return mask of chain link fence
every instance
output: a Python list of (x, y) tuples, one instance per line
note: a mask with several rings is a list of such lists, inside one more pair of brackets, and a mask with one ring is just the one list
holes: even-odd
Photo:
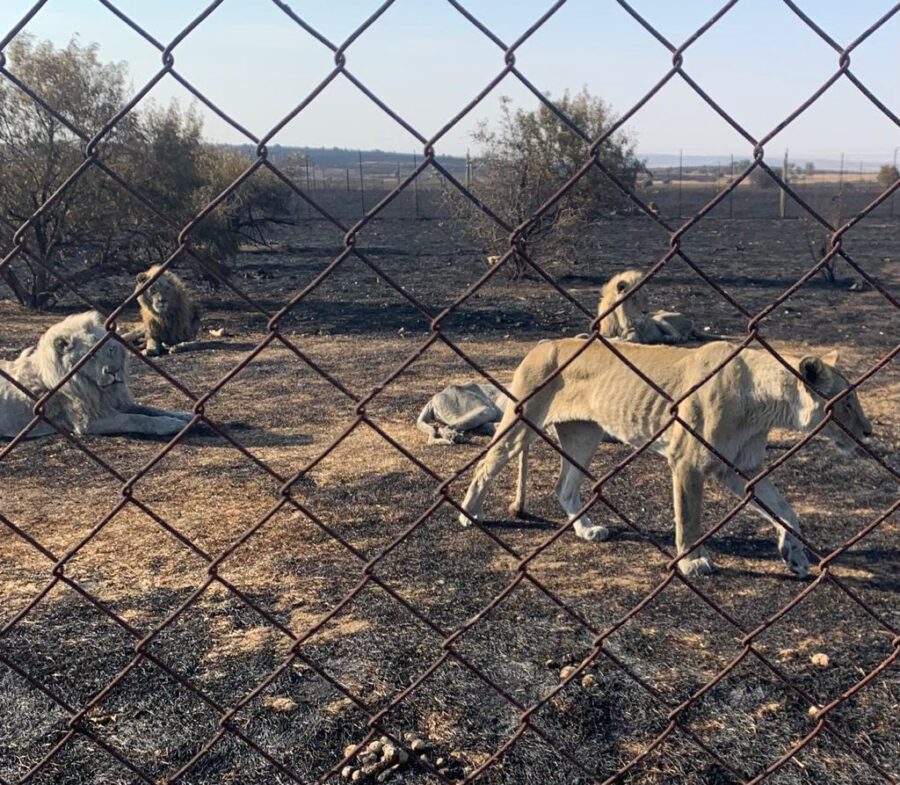
[[(214, 762), (234, 745), (266, 762), (268, 774), (253, 781), (325, 781), (340, 775), (413, 782), (536, 781), (599, 782), (694, 781), (681, 771), (650, 775), (645, 767), (666, 748), (705, 760), (705, 782), (806, 782), (802, 753), (816, 746), (856, 760), (858, 782), (900, 782), (900, 760), (876, 754), (839, 720), (842, 710), (888, 677), (900, 653), (900, 630), (834, 569), (835, 561), (897, 514), (899, 499), (828, 553), (801, 537), (818, 569), (813, 580), (778, 592), (778, 607), (752, 627), (741, 621), (703, 580), (679, 574), (676, 555), (619, 506), (608, 489), (669, 429), (683, 427), (742, 478), (745, 495), (716, 520), (695, 548), (717, 534), (752, 502), (759, 484), (800, 454), (846, 396), (894, 361), (900, 345), (893, 346), (827, 405), (828, 418), (755, 476), (749, 476), (703, 439), (681, 413), (680, 405), (749, 347), (761, 348), (789, 367), (761, 331), (768, 317), (837, 258), (879, 294), (884, 309), (900, 310), (895, 294), (846, 250), (845, 237), (900, 188), (897, 181), (840, 225), (832, 224), (797, 193), (764, 158), (765, 146), (837, 82), (849, 82), (896, 128), (900, 120), (852, 71), (852, 53), (900, 11), (898, 3), (849, 44), (837, 43), (791, 0), (784, 5), (835, 52), (836, 68), (823, 84), (770, 132), (757, 139), (739, 124), (693, 79), (687, 67), (691, 49), (737, 2), (729, 2), (680, 45), (667, 40), (640, 12), (622, 0), (617, 3), (671, 55), (671, 68), (598, 139), (590, 139), (517, 68), (517, 51), (566, 4), (558, 0), (515, 41), (503, 40), (456, 0), (446, 2), (497, 48), (498, 68), (481, 91), (431, 138), (418, 131), (369, 89), (353, 68), (353, 46), (393, 3), (385, 2), (340, 44), (329, 40), (287, 3), (273, 0), (288, 25), (296, 25), (332, 52), (334, 67), (268, 134), (256, 136), (210, 101), (178, 68), (178, 47), (222, 5), (214, 1), (169, 43), (159, 41), (109, 0), (99, 2), (161, 55), (161, 67), (95, 135), (75, 126), (18, 76), (2, 51), (47, 4), (41, 0), (0, 41), (0, 78), (7, 79), (84, 144), (83, 162), (24, 224), (4, 221), (13, 241), (0, 268), (27, 257), (28, 227), (90, 172), (101, 172), (169, 225), (177, 244), (160, 271), (184, 261), (217, 278), (220, 286), (266, 326), (265, 335), (221, 378), (196, 391), (170, 371), (125, 344), (139, 362), (192, 403), (193, 421), (138, 468), (117, 467), (92, 440), (73, 435), (46, 417), (47, 404), (81, 364), (56, 388), (39, 397), (5, 372), (3, 378), (34, 401), (34, 420), (0, 449), (0, 468), (16, 454), (30, 431), (45, 421), (107, 477), (119, 492), (115, 503), (78, 542), (62, 551), (48, 547), (0, 509), (3, 536), (39, 556), (53, 571), (48, 583), (33, 588), (29, 602), (0, 618), (0, 642), (26, 633), (53, 591), (65, 587), (95, 609), (131, 642), (132, 657), (112, 674), (101, 668), (88, 700), (72, 702), (34, 664), (44, 653), (0, 648), (0, 664), (41, 698), (27, 709), (63, 719), (45, 731), (37, 759), (5, 761), (0, 783), (79, 781), (65, 774), (75, 755), (104, 755), (120, 764), (116, 781), (176, 782), (239, 781), (240, 777), (215, 768)], [(636, 373), (642, 373), (598, 329), (599, 315), (576, 299), (521, 243), (531, 227), (589, 172), (599, 170), (639, 212), (668, 234), (668, 250), (647, 272), (640, 285), (654, 280), (676, 259), (746, 320), (746, 332), (700, 382), (676, 398), (650, 383), (670, 406), (664, 429), (599, 475), (582, 466), (591, 484), (584, 510), (606, 511), (656, 553), (666, 565), (663, 578), (622, 605), (615, 620), (600, 626), (533, 567), (572, 527), (544, 533), (526, 550), (511, 546), (495, 527), (476, 521), (477, 528), (515, 565), (510, 578), (468, 617), (452, 627), (437, 621), (387, 575), (390, 555), (414, 540), (438, 511), (462, 512), (460, 483), (488, 447), (450, 473), (437, 472), (371, 415), (372, 404), (435, 347), (445, 348), (481, 378), (506, 388), (444, 325), (517, 259), (581, 314), (592, 332), (574, 358), (600, 342)], [(102, 143), (164, 77), (174, 79), (257, 149), (252, 165), (184, 226), (174, 221), (102, 159)], [(416, 167), (353, 224), (336, 218), (269, 158), (267, 144), (337, 78), (347, 80), (422, 145)], [(502, 80), (513, 77), (588, 146), (582, 166), (527, 222), (510, 226), (437, 159), (436, 147)], [(671, 80), (681, 80), (746, 141), (754, 156), (745, 170), (682, 223), (669, 221), (605, 167), (597, 151)], [(341, 249), (319, 275), (276, 308), (257, 301), (191, 242), (198, 225), (261, 169), (278, 179), (342, 236)], [(424, 173), (434, 173), (509, 234), (506, 252), (480, 278), (440, 311), (430, 308), (359, 245), (360, 234)], [(830, 245), (814, 265), (758, 312), (746, 308), (689, 254), (684, 239), (756, 169), (764, 170), (803, 213), (830, 235)], [(430, 323), (430, 334), (371, 389), (359, 394), (314, 361), (283, 325), (349, 259), (361, 264)], [(210, 403), (271, 346), (289, 352), (352, 403), (352, 420), (308, 464), (289, 472), (272, 466), (209, 413)], [(209, 550), (186, 535), (173, 516), (159, 514), (135, 489), (199, 426), (206, 427), (279, 485), (279, 498), (223, 549)], [(359, 428), (369, 428), (437, 488), (431, 502), (374, 553), (361, 550), (305, 498), (304, 483), (313, 469), (337, 454)], [(148, 629), (132, 622), (71, 572), (72, 563), (120, 514), (137, 508), (204, 562), (204, 576), (186, 598)], [(222, 576), (222, 563), (251, 545), (268, 523), (285, 512), (298, 513), (348, 559), (352, 582), (312, 624), (290, 625), (255, 594)], [(385, 700), (375, 703), (311, 651), (316, 638), (370, 591), (438, 642), (434, 655)], [(704, 682), (676, 697), (661, 690), (612, 640), (663, 594), (680, 586), (714, 627), (727, 629), (741, 644)], [(235, 700), (212, 694), (172, 661), (161, 642), (191, 615), (213, 588), (238, 608), (248, 609), (290, 642), (286, 655), (264, 669), (237, 673), (241, 687)], [(807, 598), (827, 592), (848, 604), (850, 619), (870, 625), (889, 641), (889, 650), (834, 693), (821, 697), (811, 679), (790, 672), (760, 642), (774, 626), (787, 624)], [(549, 690), (527, 701), (506, 686), (492, 663), (467, 651), (467, 636), (482, 632), (525, 589), (589, 644)], [(807, 725), (785, 731), (781, 747), (763, 750), (764, 765), (752, 767), (716, 749), (687, 715), (748, 663), (757, 664), (795, 705), (811, 707)], [(216, 718), (189, 754), (151, 771), (133, 750), (123, 749), (103, 730), (112, 713), (96, 718), (128, 681), (161, 679), (168, 685), (153, 687), (160, 706), (185, 693)], [(499, 701), (515, 715), (500, 741), (462, 767), (459, 757), (418, 755), (420, 745), (396, 722), (413, 703), (445, 706), (450, 699), (437, 687), (447, 672), (463, 673), (478, 686), (463, 698), (460, 723), (484, 701)], [(302, 673), (358, 717), (344, 736), (297, 735), (296, 745), (322, 752), (315, 773), (269, 747), (267, 734), (241, 718), (290, 673)], [(653, 721), (626, 706), (598, 718), (597, 738), (576, 749), (566, 741), (565, 723), (547, 721), (548, 706), (564, 719), (579, 711), (571, 692), (602, 664), (614, 673), (603, 689), (627, 683), (655, 713)], [(107, 341), (119, 340), (115, 331), (138, 291), (110, 310), (66, 280), (72, 296), (106, 316)], [(375, 741), (394, 748), (396, 770), (366, 770), (358, 752)], [(655, 728), (595, 757), (590, 752), (614, 724), (632, 732)], [(520, 751), (526, 739), (559, 763), (557, 780)], [(900, 477), (896, 468), (869, 445), (858, 447), (894, 484)], [(885, 734), (899, 734), (895, 704), (886, 703)], [(526, 421), (555, 455), (568, 456), (537, 424)], [(109, 553), (108, 572), (130, 559), (125, 551)], [(529, 626), (527, 602), (516, 623)], [(401, 490), (393, 500), (398, 507), (408, 503)], [(254, 381), (265, 397), (265, 378)], [(3, 496), (14, 492), (3, 479)], [(718, 718), (728, 730), (731, 716)]]

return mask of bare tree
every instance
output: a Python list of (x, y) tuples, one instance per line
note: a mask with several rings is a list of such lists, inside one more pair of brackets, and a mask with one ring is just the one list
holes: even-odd
[(876, 176), (877, 181), (882, 188), (886, 189), (893, 185), (900, 177), (900, 171), (897, 166), (887, 164), (881, 166)]
[[(23, 252), (0, 270), (0, 277), (18, 301), (38, 309), (51, 306), (62, 284), (57, 273), (79, 284), (117, 267), (131, 270), (161, 261), (173, 250), (177, 228), (185, 225), (249, 165), (249, 157), (211, 147), (203, 140), (201, 119), (190, 109), (183, 112), (174, 104), (164, 110), (152, 105), (126, 114), (102, 140), (96, 152), (101, 161), (130, 184), (150, 206), (133, 196), (96, 166), (91, 166), (48, 204), (63, 183), (85, 162), (85, 142), (69, 125), (92, 137), (127, 103), (126, 68), (122, 63), (101, 63), (96, 45), (81, 46), (74, 38), (63, 50), (21, 35), (6, 48), (11, 72), (55, 110), (56, 117), (7, 79), (0, 79), (0, 237), (10, 238), (25, 225)], [(226, 272), (215, 260), (225, 259), (238, 248), (234, 222), (252, 225), (290, 212), (290, 192), (284, 184), (256, 176), (201, 223), (192, 239), (220, 275)]]
[[(510, 98), (503, 98), (501, 106), (501, 118), (496, 128), (483, 121), (472, 137), (480, 150), (474, 160), (473, 193), (509, 226), (516, 227), (530, 219), (541, 206), (589, 160), (589, 142), (574, 131), (542, 102), (535, 110), (514, 109)], [(539, 244), (545, 256), (571, 255), (577, 227), (592, 218), (623, 206), (627, 201), (612, 182), (596, 167), (592, 167), (584, 176), (532, 224), (522, 236), (519, 248), (524, 250)], [(583, 90), (574, 96), (567, 93), (554, 102), (555, 106), (592, 140), (599, 138), (611, 125), (615, 119), (606, 103)], [(446, 193), (454, 215), (490, 254), (507, 251), (507, 231), (451, 189)], [(633, 142), (620, 130), (599, 148), (599, 161), (628, 187), (633, 188), (639, 174), (646, 170), (634, 154)], [(512, 268), (517, 276), (524, 272), (526, 265), (517, 254)]]

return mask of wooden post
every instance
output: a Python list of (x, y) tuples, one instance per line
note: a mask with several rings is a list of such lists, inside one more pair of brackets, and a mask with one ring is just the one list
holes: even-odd
[[(784, 219), (786, 216), (786, 192), (784, 188), (779, 188), (779, 218)], [(786, 184), (788, 181), (788, 173), (789, 169), (788, 156), (788, 151), (786, 148), (785, 152), (782, 170), (782, 179)]]
[[(418, 176), (416, 176), (413, 181), (414, 211), (415, 219), (420, 219), (418, 188)], [(415, 171), (417, 167), (417, 158), (415, 150), (413, 152), (413, 171)]]
[(362, 214), (365, 215), (366, 210), (365, 205), (364, 187), (363, 170), (363, 164), (360, 150), (358, 150), (359, 167), (360, 189), (360, 193)]
[[(893, 171), (896, 172), (897, 168), (898, 148), (895, 146), (893, 154)], [(896, 190), (892, 195), (890, 201), (890, 215), (893, 216), (894, 214), (894, 198), (896, 195)]]
[[(729, 218), (733, 218), (733, 204), (734, 188), (729, 193)], [(734, 167), (734, 156), (732, 152), (731, 157), (731, 173), (730, 184), (734, 183), (735, 176)]]
[[(306, 184), (306, 191), (308, 195), (310, 192), (310, 182), (309, 163), (310, 157), (308, 153), (304, 156), (305, 160)], [(307, 219), (311, 218), (311, 208), (309, 203), (307, 201), (306, 205), (307, 211)]]
[(843, 194), (844, 155), (842, 151), (840, 159), (839, 179), (838, 190), (838, 212), (836, 225), (840, 226), (842, 222)]

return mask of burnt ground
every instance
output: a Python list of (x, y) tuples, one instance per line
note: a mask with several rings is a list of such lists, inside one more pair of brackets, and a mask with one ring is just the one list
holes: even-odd
[[(832, 564), (828, 578), (745, 647), (742, 639), (808, 586), (787, 576), (765, 523), (741, 511), (711, 541), (719, 573), (693, 584), (728, 614), (724, 618), (665, 569), (673, 544), (668, 468), (654, 457), (641, 457), (607, 484), (603, 493), (637, 527), (633, 530), (599, 501), (591, 514), (615, 530), (609, 543), (587, 544), (566, 532), (519, 571), (519, 560), (553, 537), (564, 517), (551, 493), (558, 459), (546, 444), (535, 448), (527, 521), (509, 520), (505, 511), (512, 469), (499, 482), (484, 529), (460, 530), (446, 501), (419, 520), (441, 497), (437, 487), (484, 451), (486, 439), (453, 448), (427, 446), (413, 425), (420, 406), (444, 384), (471, 378), (475, 372), (439, 341), (382, 389), (381, 383), (429, 339), (429, 320), (361, 261), (351, 256), (280, 322), (283, 334), (299, 352), (345, 387), (343, 393), (283, 344), (271, 343), (209, 400), (205, 416), (252, 454), (243, 456), (211, 428), (189, 434), (139, 478), (123, 505), (120, 482), (61, 437), (22, 443), (0, 460), (0, 514), (47, 550), (43, 554), (7, 528), (0, 529), (0, 625), (0, 653), (53, 693), (60, 705), (0, 663), (0, 779), (16, 783), (66, 735), (68, 719), (117, 674), (134, 665), (77, 723), (81, 729), (31, 781), (42, 783), (128, 783), (171, 776), (213, 739), (221, 713), (243, 699), (287, 658), (293, 639), (313, 629), (297, 658), (231, 718), (228, 727), (259, 744), (277, 765), (228, 732), (195, 761), (183, 783), (274, 783), (315, 780), (342, 760), (344, 746), (365, 738), (368, 718), (384, 709), (379, 727), (399, 738), (412, 731), (429, 743), (429, 755), (390, 781), (435, 783), (434, 759), (456, 753), (470, 773), (517, 733), (522, 708), (542, 702), (507, 752), (477, 779), (489, 783), (572, 783), (588, 781), (574, 760), (601, 781), (649, 750), (622, 783), (728, 783), (758, 775), (818, 726), (810, 705), (825, 706), (895, 654), (900, 623), (900, 513), (892, 514)], [(266, 312), (256, 313), (224, 288), (211, 289), (187, 263), (177, 265), (205, 305), (204, 329), (226, 328), (212, 349), (161, 358), (157, 364), (196, 396), (224, 377), (267, 336), (267, 317), (318, 276), (340, 251), (342, 234), (323, 220), (303, 220), (267, 248), (249, 248), (234, 261), (232, 282)], [(810, 264), (803, 221), (772, 219), (777, 195), (747, 190), (729, 220), (726, 204), (683, 236), (685, 253), (748, 310), (756, 313), (798, 279)], [(896, 347), (900, 315), (877, 290), (850, 291), (856, 273), (839, 264), (836, 285), (817, 275), (765, 320), (760, 333), (781, 350), (797, 353), (841, 348), (845, 370), (859, 375)], [(441, 323), (444, 336), (503, 383), (536, 340), (582, 332), (590, 320), (542, 280), (511, 281), (502, 271)], [(816, 739), (766, 781), (780, 783), (867, 783), (900, 776), (900, 674), (895, 664), (832, 712)], [(358, 250), (435, 316), (484, 274), (484, 254), (430, 203), (419, 221), (398, 201), (359, 234)], [(774, 474), (820, 555), (828, 554), (897, 504), (897, 481), (871, 458), (846, 459), (816, 439)], [(548, 272), (591, 311), (602, 283), (622, 267), (647, 267), (665, 254), (669, 238), (643, 217), (611, 216), (587, 228), (591, 255), (548, 263)], [(662, 270), (649, 291), (656, 307), (684, 310), (715, 332), (740, 335), (747, 322), (677, 258)], [(896, 297), (900, 291), (898, 225), (884, 206), (845, 235), (844, 248)], [(895, 360), (861, 386), (860, 400), (875, 425), (874, 451), (896, 471), (900, 466), (900, 371)], [(0, 354), (10, 358), (77, 303), (72, 298), (50, 314), (35, 314), (0, 300)], [(127, 479), (149, 464), (164, 445), (152, 440), (88, 437), (83, 443)], [(135, 361), (133, 389), (140, 400), (184, 410), (191, 402), (143, 363)], [(594, 640), (663, 584), (653, 599), (606, 638), (601, 652), (565, 688), (553, 695), (561, 667), (591, 658)], [(88, 293), (108, 307), (122, 300), (131, 288), (125, 276), (95, 283)], [(602, 445), (591, 468), (601, 475), (630, 455), (625, 445)], [(670, 713), (738, 658), (738, 665), (685, 709), (666, 739)], [(710, 525), (733, 508), (731, 499), (710, 487), (704, 515)], [(260, 522), (255, 532), (217, 565), (218, 581), (209, 582), (208, 563)], [(442, 641), (503, 593), (502, 600), (444, 650)], [(768, 456), (774, 461), (800, 436), (776, 432)], [(280, 486), (309, 466), (292, 488), (297, 507), (284, 504)], [(412, 452), (440, 481), (404, 457), (378, 430)], [(358, 422), (355, 401), (378, 389), (365, 408), (369, 422)], [(695, 209), (705, 196), (684, 188), (682, 208)], [(397, 705), (392, 701), (437, 662), (437, 668)], [(675, 210), (670, 190), (655, 195), (664, 213)], [(469, 471), (449, 486), (452, 499), (460, 500)], [(418, 521), (401, 545), (365, 566)], [(123, 767), (103, 746), (115, 749), (137, 768)], [(225, 584), (252, 600), (264, 614), (244, 604)], [(354, 209), (331, 194), (335, 211)], [(189, 607), (159, 629), (192, 596)]]

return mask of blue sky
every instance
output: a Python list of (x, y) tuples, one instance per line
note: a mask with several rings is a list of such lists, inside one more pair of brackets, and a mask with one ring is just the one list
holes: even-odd
[[(347, 50), (347, 69), (426, 137), (431, 136), (503, 68), (503, 52), (444, 0), (399, 0)], [(175, 49), (176, 68), (184, 77), (255, 134), (264, 135), (333, 68), (332, 53), (296, 25), (269, 0), (227, 0)], [(685, 53), (685, 70), (753, 135), (762, 137), (836, 70), (838, 57), (779, 0), (742, 0)], [(541, 90), (556, 94), (585, 86), (624, 113), (667, 71), (670, 54), (613, 0), (569, 0), (517, 53), (517, 66)], [(813, 107), (767, 145), (768, 154), (779, 158), (788, 146), (793, 156), (889, 160), (900, 140), (900, 130), (843, 78)], [(422, 146), (344, 78), (339, 78), (273, 140), (292, 145), (356, 147), (411, 151)], [(675, 79), (628, 123), (642, 154), (749, 155), (750, 147), (679, 79)], [(62, 45), (75, 33), (84, 42), (98, 42), (103, 59), (127, 61), (135, 90), (160, 67), (160, 55), (96, 0), (48, 0), (25, 31)], [(900, 115), (900, 17), (899, 13), (852, 54), (851, 69), (895, 113)], [(850, 42), (893, 5), (875, 0), (799, 0), (800, 7), (842, 45)], [(677, 45), (719, 9), (723, 0), (633, 0), (632, 6)], [(381, 4), (372, 0), (292, 0), (292, 10), (337, 44)], [(209, 3), (203, 0), (112, 0), (164, 44)], [(509, 44), (550, 6), (550, 0), (463, 0), (464, 6)], [(477, 120), (496, 118), (499, 96), (508, 94), (518, 106), (533, 107), (536, 101), (513, 76), (508, 78), (436, 146), (439, 153), (464, 153)], [(31, 6), (34, 0), (1, 0), (0, 34), (5, 34)], [(206, 134), (217, 141), (242, 142), (240, 134), (207, 112)], [(168, 77), (152, 93), (153, 100), (190, 102), (188, 93)]]

